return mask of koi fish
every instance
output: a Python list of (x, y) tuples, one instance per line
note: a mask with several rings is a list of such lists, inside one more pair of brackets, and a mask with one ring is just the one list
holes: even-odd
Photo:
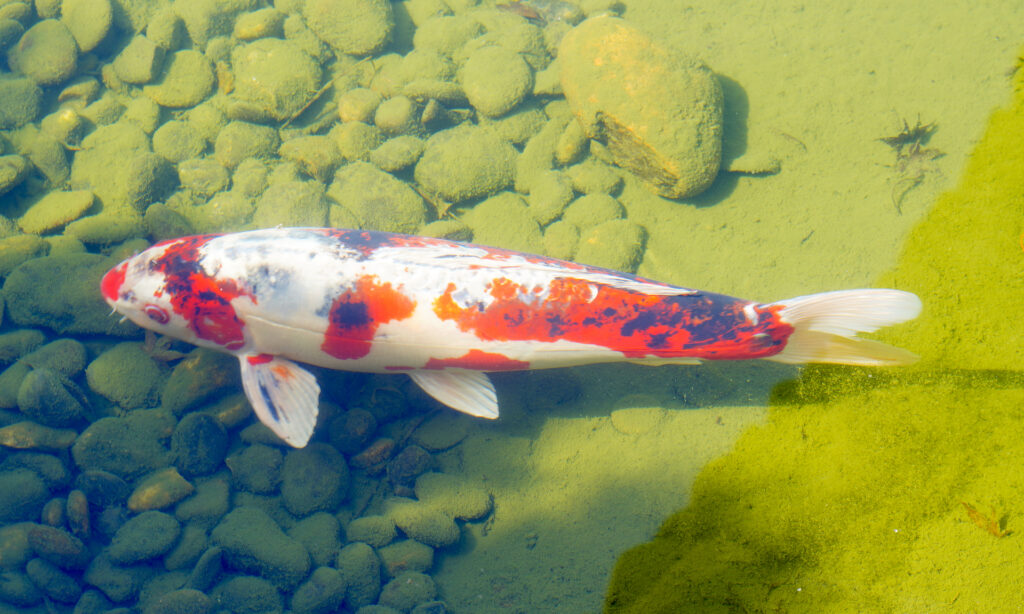
[(766, 359), (786, 363), (826, 362), (860, 365), (902, 365), (916, 360), (910, 352), (855, 335), (916, 318), (922, 305), (915, 295), (898, 290), (866, 289), (822, 293), (771, 303), (760, 303), (671, 285), (617, 271), (503, 249), (430, 238), (380, 232), (323, 228), (279, 228), (227, 234), (194, 236), (161, 242), (122, 262), (105, 274), (100, 286), (103, 297), (116, 310), (141, 327), (200, 346), (231, 353), (239, 359), (244, 390), (258, 418), (287, 443), (302, 448), (312, 435), (318, 411), (319, 387), (315, 377), (296, 362), (334, 369), (378, 373), (405, 373), (428, 394), (445, 405), (477, 417), (498, 418), (497, 394), (486, 373), (621, 361), (646, 365), (695, 364), (705, 360)]

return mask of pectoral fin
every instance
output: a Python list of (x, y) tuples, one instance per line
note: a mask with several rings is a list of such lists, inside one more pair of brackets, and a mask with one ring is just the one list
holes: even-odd
[(495, 389), (488, 376), (484, 372), (461, 369), (446, 369), (444, 370), (421, 370), (409, 372), (410, 378), (428, 394), (441, 403), (466, 414), (495, 420), (499, 414)]
[(314, 430), (318, 413), (318, 400), (320, 389), (315, 376), (290, 360), (266, 354), (239, 355), (243, 386), (248, 399), (260, 421), (287, 443), (298, 448), (304, 447), (308, 442)]

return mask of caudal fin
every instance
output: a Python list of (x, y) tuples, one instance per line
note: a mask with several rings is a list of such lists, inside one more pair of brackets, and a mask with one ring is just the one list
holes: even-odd
[(856, 337), (857, 333), (874, 331), (880, 328), (914, 319), (921, 311), (921, 302), (916, 295), (903, 291), (887, 289), (859, 289), (824, 293), (798, 297), (770, 304), (781, 307), (779, 317), (795, 328), (783, 351), (767, 359), (785, 363), (835, 363), (868, 366), (888, 366), (912, 364), (918, 357), (909, 351), (872, 340)]

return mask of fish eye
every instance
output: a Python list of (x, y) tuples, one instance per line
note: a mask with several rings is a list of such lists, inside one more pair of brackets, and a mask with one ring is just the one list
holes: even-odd
[(167, 324), (170, 319), (169, 315), (165, 309), (153, 304), (148, 304), (144, 306), (143, 311), (147, 317), (160, 324)]

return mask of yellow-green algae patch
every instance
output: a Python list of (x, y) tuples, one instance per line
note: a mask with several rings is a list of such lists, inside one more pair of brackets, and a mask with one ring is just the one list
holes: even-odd
[[(918, 292), (926, 306), (919, 320), (886, 334), (884, 340), (920, 353), (919, 365), (898, 371), (812, 366), (797, 381), (777, 387), (767, 424), (746, 431), (731, 454), (708, 465), (695, 482), (691, 504), (668, 518), (653, 541), (624, 553), (615, 568), (605, 605), (605, 612), (996, 612), (1018, 604), (1024, 583), (1024, 417), (1024, 292), (1021, 235), (1024, 225), (1024, 79), (1018, 74), (1014, 102), (994, 113), (958, 188), (940, 197), (929, 216), (912, 231), (897, 267), (877, 284)], [(972, 520), (964, 502), (979, 512)]]

